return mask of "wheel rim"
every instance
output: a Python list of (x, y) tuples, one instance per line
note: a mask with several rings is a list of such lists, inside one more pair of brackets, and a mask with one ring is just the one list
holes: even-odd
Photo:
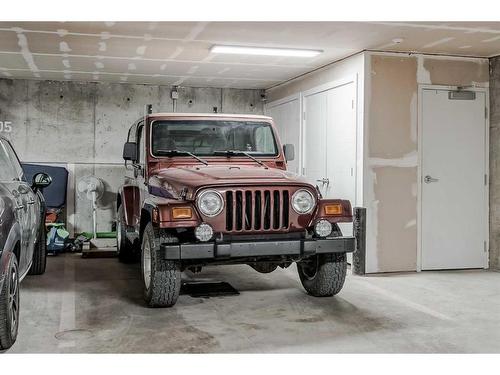
[(151, 247), (148, 238), (145, 238), (143, 247), (142, 256), (143, 271), (144, 281), (146, 288), (147, 289), (149, 289), (151, 281)]
[(314, 279), (318, 271), (319, 265), (319, 260), (318, 256), (316, 256), (312, 259), (301, 263), (301, 269), (303, 274), (307, 280), (311, 280)]
[(19, 294), (18, 279), (17, 268), (14, 264), (11, 269), (11, 278), (9, 288), (9, 292), (8, 301), (11, 324), (11, 336), (13, 337), (16, 335), (18, 322), (19, 306)]

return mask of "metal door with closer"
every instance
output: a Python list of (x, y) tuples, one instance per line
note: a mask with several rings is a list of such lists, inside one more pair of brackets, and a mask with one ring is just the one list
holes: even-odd
[(479, 268), (487, 267), (487, 154), (488, 150), (487, 119), (487, 102), (486, 91), (454, 91), (446, 89), (429, 89), (425, 88), (421, 90), (420, 127), (420, 198), (421, 205), (420, 256), (421, 270)]

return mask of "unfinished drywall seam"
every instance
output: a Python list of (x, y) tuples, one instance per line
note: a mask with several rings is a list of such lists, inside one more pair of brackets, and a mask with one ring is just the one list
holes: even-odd
[(424, 56), (422, 55), (417, 55), (417, 74), (416, 79), (419, 84), (431, 84), (431, 79), (429, 71), (424, 67)]
[(363, 146), (364, 150), (363, 157), (363, 168), (364, 172), (363, 187), (363, 206), (367, 208), (366, 252), (365, 267), (367, 273), (377, 272), (378, 268), (378, 262), (376, 250), (377, 246), (377, 242), (378, 224), (377, 220), (378, 214), (378, 203), (374, 198), (375, 194), (374, 187), (376, 176), (373, 171), (368, 162), (369, 150), (370, 128), (370, 112), (372, 97), (371, 62), (371, 54), (364, 54), (364, 135)]
[(21, 50), (21, 54), (33, 74), (35, 78), (40, 78), (39, 69), (35, 63), (33, 57), (29, 48), (26, 36), (23, 34), (23, 30), (20, 28), (12, 28), (13, 31), (15, 31), (18, 38), (18, 44)]

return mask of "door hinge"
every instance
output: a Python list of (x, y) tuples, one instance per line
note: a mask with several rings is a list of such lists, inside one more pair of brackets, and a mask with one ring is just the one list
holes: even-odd
[(488, 242), (484, 241), (484, 252), (487, 252), (487, 243)]
[(485, 107), (485, 119), (488, 119), (488, 109), (489, 108)]
[(352, 101), (352, 109), (354, 109), (354, 98)]
[(306, 117), (306, 113), (304, 110), (302, 118), (305, 122)]
[(488, 178), (487, 174), (484, 174), (484, 185), (487, 186), (488, 182)]

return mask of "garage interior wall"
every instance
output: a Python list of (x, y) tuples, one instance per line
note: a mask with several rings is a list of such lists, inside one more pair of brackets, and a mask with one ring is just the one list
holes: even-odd
[[(359, 53), (350, 57), (309, 73), (297, 78), (266, 90), (267, 107), (284, 99), (295, 96), (299, 97), (306, 91), (325, 84), (344, 80), (351, 77), (355, 76), (357, 80), (357, 91), (356, 100), (357, 116), (356, 121), (357, 133), (356, 158), (357, 162), (356, 171), (356, 200), (355, 204), (362, 205), (363, 199), (362, 183), (363, 179), (363, 132), (364, 90), (364, 53)], [(300, 145), (295, 145), (297, 160), (302, 160), (301, 149)], [(299, 124), (302, 128), (302, 119), (300, 118), (293, 124)], [(299, 117), (303, 110), (303, 108), (296, 112)], [(299, 143), (303, 142), (302, 135)], [(285, 127), (290, 124), (282, 124)], [(301, 129), (301, 136), (303, 133), (303, 129)]]
[[(357, 181), (356, 204), (367, 207), (367, 244), (366, 269), (368, 273), (382, 272), (417, 271), (417, 193), (418, 147), (417, 143), (418, 103), (418, 86), (422, 84), (435, 85), (489, 87), (488, 59), (401, 53), (364, 52), (270, 89), (266, 91), (268, 103), (275, 102), (328, 82), (332, 82), (353, 74), (358, 75), (358, 97)], [(498, 250), (493, 249), (490, 255), (492, 264), (498, 264)], [(497, 114), (497, 122), (492, 122), (492, 127), (499, 123)]]
[(365, 142), (364, 202), (367, 209), (367, 244), (366, 267), (367, 272), (413, 271), (417, 269), (417, 177), (418, 159), (417, 136), (417, 101), (419, 84), (489, 87), (488, 59), (450, 57), (413, 54), (366, 53), (365, 97)]
[[(0, 121), (9, 121), (12, 125), (12, 133), (1, 133), (11, 140), (22, 162), (40, 163), (65, 166), (70, 172), (67, 208), (68, 229), (72, 232), (91, 231), (91, 202), (75, 193), (75, 186), (81, 178), (91, 175), (101, 178), (105, 184), (106, 192), (98, 204), (98, 231), (110, 231), (115, 218), (116, 191), (123, 182), (124, 170), (122, 152), (128, 129), (134, 121), (144, 114), (144, 104), (153, 104), (154, 112), (172, 112), (171, 87), (133, 84), (0, 79)], [(263, 114), (262, 90), (179, 87), (177, 104), (177, 112), (210, 112)]]
[(490, 193), (490, 268), (500, 269), (500, 57), (490, 59), (490, 179), (489, 181)]

